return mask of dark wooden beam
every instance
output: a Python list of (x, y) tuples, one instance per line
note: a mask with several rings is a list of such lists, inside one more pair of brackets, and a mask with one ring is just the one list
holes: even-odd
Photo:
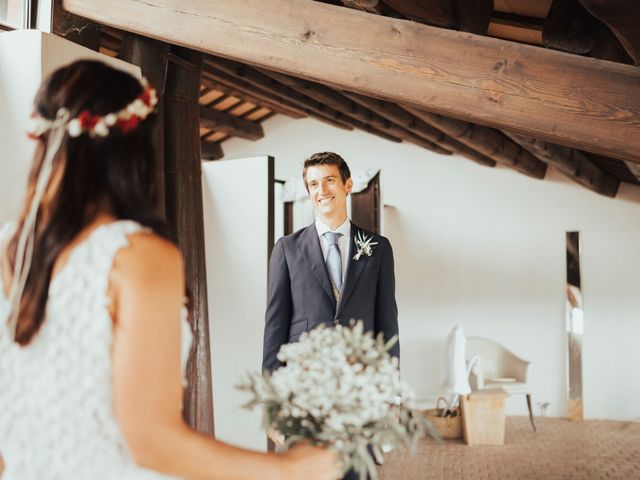
[(446, 150), (460, 154), (482, 165), (492, 167), (496, 165), (495, 161), (473, 149), (449, 137), (439, 130), (421, 120), (404, 109), (392, 103), (351, 92), (343, 92), (344, 95), (359, 104), (367, 107), (377, 112), (382, 116), (400, 125), (415, 135), (425, 140), (440, 146)]
[(158, 104), (156, 110), (156, 118), (152, 134), (155, 153), (158, 197), (158, 209), (161, 215), (165, 216), (165, 172), (164, 135), (164, 98), (168, 61), (169, 46), (163, 42), (133, 34), (127, 33), (122, 39), (120, 51), (120, 58), (130, 63), (140, 66), (142, 73), (156, 90), (158, 98)]
[(632, 66), (597, 60), (541, 48), (374, 15), (310, 0), (247, 0), (240, 2), (200, 2), (178, 9), (172, 0), (148, 0), (144, 2), (112, 0), (107, 10), (101, 0), (64, 0), (66, 9), (91, 20), (244, 62), (341, 88), (488, 126), (507, 129), (548, 141), (626, 160), (640, 162), (640, 70)]
[(276, 97), (262, 89), (256, 88), (223, 72), (209, 68), (205, 67), (202, 74), (203, 84), (216, 88), (225, 93), (266, 107), (282, 114), (295, 118), (304, 118), (308, 116), (305, 111), (288, 102), (283, 102), (281, 98)]
[(249, 121), (237, 116), (210, 108), (200, 106), (199, 110), (200, 124), (205, 128), (225, 133), (228, 135), (242, 138), (250, 140), (257, 140), (264, 137), (263, 127), (257, 122)]
[(371, 126), (376, 129), (401, 139), (438, 153), (444, 153), (445, 148), (421, 137), (387, 119), (374, 111), (355, 102), (339, 92), (323, 85), (270, 71), (262, 69), (261, 73), (291, 88), (296, 90), (317, 101), (344, 114)]
[(478, 34), (486, 34), (493, 10), (493, 0), (426, 0), (421, 1), (409, 0), (385, 0), (385, 3), (408, 18), (417, 22), (455, 29)]
[(191, 426), (208, 435), (214, 435), (210, 344), (208, 316), (206, 271), (204, 251), (204, 236), (200, 140), (199, 136), (198, 107), (202, 54), (173, 46), (169, 58), (165, 95), (165, 143), (166, 207), (167, 221), (174, 227), (178, 243), (185, 261), (187, 286), (189, 294), (189, 318), (194, 336), (194, 340), (187, 367), (187, 385), (184, 402), (184, 415)]
[(222, 148), (219, 143), (209, 141), (201, 140), (201, 158), (208, 161), (221, 159), (225, 156)]
[(364, 11), (371, 13), (382, 14), (383, 12), (384, 6), (381, 1), (377, 0), (341, 0), (343, 4), (347, 7)]
[(206, 59), (209, 71), (219, 69), (225, 73), (248, 83), (254, 88), (260, 88), (266, 90), (276, 96), (293, 103), (299, 107), (306, 109), (312, 115), (320, 119), (325, 119), (343, 124), (348, 127), (353, 127), (373, 134), (394, 142), (400, 142), (399, 138), (369, 124), (363, 122), (341, 112), (279, 82), (258, 71), (243, 64), (220, 58)]
[(476, 149), (481, 153), (491, 158), (501, 165), (511, 168), (521, 173), (537, 179), (543, 179), (546, 172), (546, 164), (534, 156), (530, 152), (511, 140), (503, 132), (486, 127), (418, 110), (411, 107), (405, 107), (409, 111), (424, 121), (439, 129), (471, 148)]
[(581, 4), (593, 15), (609, 27), (615, 35), (636, 65), (640, 64), (640, 28), (637, 26), (640, 18), (640, 3), (636, 0), (580, 0)]
[(584, 153), (578, 150), (553, 144), (526, 136), (504, 132), (507, 136), (547, 164), (556, 167), (559, 171), (572, 180), (586, 188), (608, 197), (615, 197), (621, 181), (603, 170)]
[(628, 168), (632, 175), (633, 174), (636, 178), (636, 179), (640, 181), (640, 163), (628, 162), (624, 162), (625, 164)]
[(543, 42), (546, 47), (581, 55), (589, 55), (596, 58), (624, 63), (633, 63), (616, 37), (608, 27), (584, 8), (579, 0), (554, 0), (544, 24), (542, 35)]
[(95, 51), (98, 51), (100, 46), (100, 29), (99, 25), (81, 16), (76, 15), (64, 9), (62, 0), (54, 0), (52, 7), (52, 20), (51, 31), (56, 35)]
[(543, 31), (543, 42), (546, 47), (583, 55), (589, 53), (594, 48), (596, 41), (595, 33), (599, 22), (583, 8), (578, 0), (554, 0), (544, 24)]
[[(303, 118), (316, 115), (311, 110), (301, 107), (258, 86), (252, 85), (241, 79), (232, 76), (223, 71), (208, 66), (206, 71), (203, 72), (203, 81), (207, 84), (214, 85), (224, 92), (254, 103), (253, 99), (258, 99), (258, 104), (269, 108), (276, 112), (281, 113), (288, 111), (288, 116), (295, 118)], [(352, 126), (336, 120), (323, 116), (316, 116), (317, 119), (333, 126), (347, 130), (353, 130)]]

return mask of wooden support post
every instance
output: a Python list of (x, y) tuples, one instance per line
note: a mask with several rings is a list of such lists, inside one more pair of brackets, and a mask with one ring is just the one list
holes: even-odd
[(167, 70), (167, 57), (170, 47), (165, 43), (135, 34), (126, 33), (123, 38), (120, 58), (130, 63), (140, 66), (142, 73), (156, 90), (158, 98), (158, 103), (156, 111), (156, 123), (152, 133), (156, 159), (156, 168), (158, 200), (157, 208), (161, 215), (165, 216), (165, 165), (164, 142), (164, 103), (165, 85)]
[(189, 318), (194, 336), (194, 341), (187, 369), (188, 388), (185, 392), (184, 414), (189, 424), (201, 432), (214, 435), (212, 386), (207, 298), (206, 265), (205, 261), (201, 162), (198, 113), (202, 54), (177, 47), (172, 47), (168, 65), (165, 95), (165, 144), (166, 210), (167, 219), (174, 228), (180, 248), (185, 259), (187, 285), (190, 297)]

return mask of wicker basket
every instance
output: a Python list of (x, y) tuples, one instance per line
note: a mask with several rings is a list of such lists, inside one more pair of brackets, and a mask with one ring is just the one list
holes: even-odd
[(457, 407), (452, 410), (453, 415), (445, 417), (441, 416), (444, 410), (441, 408), (428, 409), (423, 412), (427, 418), (434, 426), (438, 431), (443, 439), (458, 439), (463, 437), (463, 430), (460, 410)]

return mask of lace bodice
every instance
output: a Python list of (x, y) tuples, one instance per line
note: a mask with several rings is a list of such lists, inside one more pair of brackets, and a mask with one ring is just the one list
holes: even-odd
[[(0, 450), (6, 467), (1, 480), (90, 479), (160, 479), (168, 477), (136, 467), (115, 416), (113, 400), (111, 355), (112, 321), (108, 311), (107, 287), (114, 258), (118, 250), (128, 245), (128, 236), (143, 229), (139, 224), (129, 221), (120, 221), (96, 228), (85, 241), (74, 248), (65, 264), (51, 281), (45, 321), (40, 330), (25, 348), (9, 340), (6, 324), (10, 306), (0, 277)], [(182, 329), (183, 371), (191, 341), (191, 332), (185, 318), (187, 312), (183, 309)], [(13, 229), (9, 226), (0, 229), (0, 245), (4, 245)]]

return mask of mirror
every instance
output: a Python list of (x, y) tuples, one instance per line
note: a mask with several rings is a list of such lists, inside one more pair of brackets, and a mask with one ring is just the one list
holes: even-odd
[(567, 342), (567, 382), (568, 418), (575, 420), (583, 420), (582, 363), (582, 338), (584, 331), (584, 324), (580, 268), (580, 232), (566, 232), (566, 320)]

